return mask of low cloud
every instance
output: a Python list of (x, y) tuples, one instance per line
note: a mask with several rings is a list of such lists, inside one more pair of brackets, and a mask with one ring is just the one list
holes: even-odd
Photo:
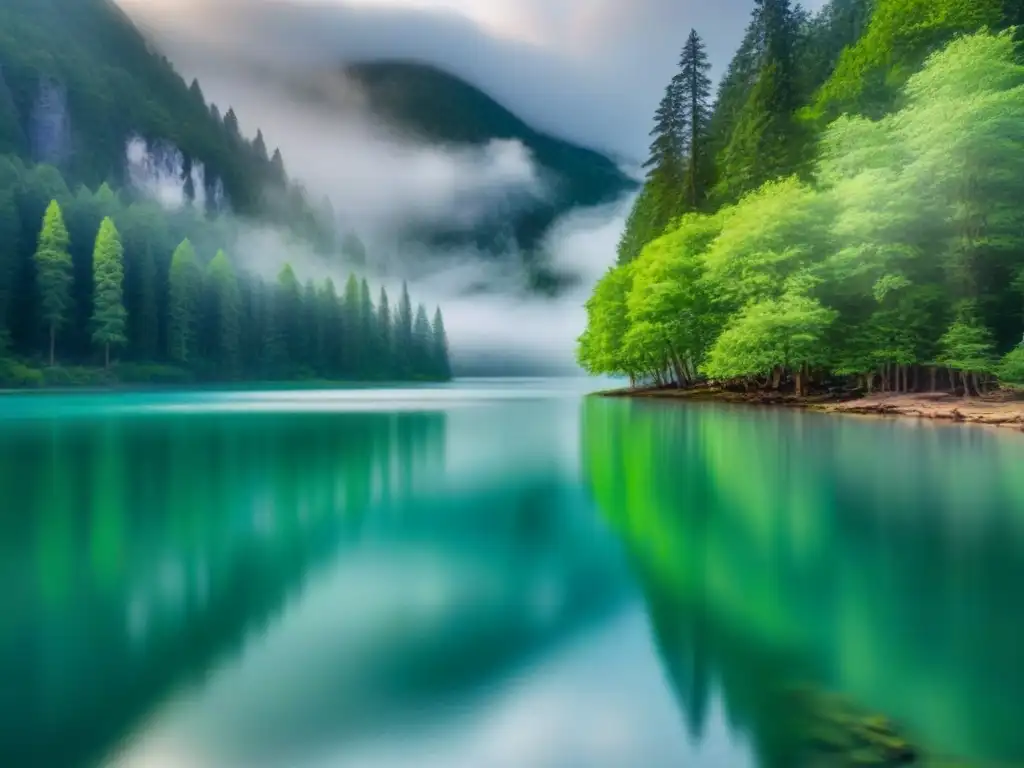
[[(353, 32), (341, 30), (339, 20), (364, 16), (331, 3), (294, 5), (266, 0), (121, 0), (126, 9), (140, 19), (186, 77), (198, 77), (208, 101), (236, 111), (244, 133), (252, 136), (260, 127), (270, 148), (281, 147), (289, 175), (307, 188), (313, 201), (328, 196), (345, 229), (355, 231), (368, 246), (371, 261), (362, 271), (377, 285), (384, 284), (394, 303), (404, 279), (408, 279), (413, 301), (442, 306), (457, 370), (476, 371), (480, 362), (500, 362), (499, 368), (575, 371), (574, 347), (586, 321), (582, 306), (594, 282), (615, 258), (615, 248), (630, 201), (565, 216), (550, 233), (544, 248), (553, 271), (578, 277), (575, 286), (555, 299), (531, 294), (520, 254), (485, 255), (471, 250), (443, 251), (401, 244), (400, 229), (442, 222), (446, 228), (466, 228), (508, 212), (521, 202), (548, 195), (545, 180), (522, 143), (498, 140), (482, 147), (441, 147), (412, 140), (369, 115), (361, 90), (340, 73), (339, 56), (327, 42), (335, 32), (351, 43)], [(288, 260), (302, 280), (331, 277), (340, 287), (353, 265), (325, 262), (282, 233), (257, 225), (243, 228), (235, 247), (248, 268), (271, 280)], [(476, 28), (464, 20), (424, 13), (417, 17), (435, 24), (419, 33), (463, 34)], [(369, 19), (407, 19), (403, 10), (393, 17), (375, 11)], [(537, 72), (537, 86), (543, 88), (543, 72)]]

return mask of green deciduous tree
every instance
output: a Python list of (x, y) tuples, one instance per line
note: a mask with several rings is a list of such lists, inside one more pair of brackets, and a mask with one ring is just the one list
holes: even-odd
[(93, 328), (92, 337), (94, 342), (103, 347), (105, 366), (110, 367), (110, 347), (122, 345), (127, 341), (126, 330), (127, 314), (124, 304), (124, 273), (123, 250), (119, 233), (112, 219), (106, 216), (102, 222), (96, 239), (93, 260), (93, 280), (94, 292), (92, 322)]
[(54, 200), (47, 207), (34, 258), (36, 267), (37, 281), (40, 298), (41, 315), (49, 336), (49, 365), (54, 366), (57, 330), (66, 321), (69, 309), (72, 274), (72, 262), (69, 250), (69, 238), (59, 204)]
[(798, 396), (803, 395), (809, 369), (827, 366), (830, 354), (824, 341), (828, 329), (837, 314), (810, 297), (788, 294), (778, 299), (764, 299), (747, 305), (727, 326), (710, 351), (704, 370), (710, 378), (729, 378), (763, 377), (767, 379), (777, 373), (792, 372)]

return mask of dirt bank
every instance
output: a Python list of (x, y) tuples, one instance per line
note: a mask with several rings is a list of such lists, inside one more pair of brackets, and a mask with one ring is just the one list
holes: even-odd
[(777, 392), (759, 392), (746, 393), (707, 387), (687, 389), (661, 388), (615, 390), (598, 393), (603, 396), (661, 399), (688, 401), (710, 401), (813, 409), (833, 413), (910, 417), (1013, 428), (1024, 432), (1024, 393), (1000, 391), (984, 397), (963, 398), (944, 393), (882, 394), (853, 398), (823, 394), (801, 398)]

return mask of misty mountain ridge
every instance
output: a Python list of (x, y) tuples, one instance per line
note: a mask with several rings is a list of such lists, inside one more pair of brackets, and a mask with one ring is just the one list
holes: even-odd
[(461, 78), (429, 63), (406, 60), (380, 60), (345, 64), (341, 72), (357, 86), (371, 115), (402, 135), (419, 142), (449, 148), (481, 148), (501, 141), (516, 142), (523, 146), (538, 170), (544, 191), (538, 195), (521, 195), (504, 207), (497, 206), (493, 216), (469, 230), (443, 224), (414, 233), (436, 245), (472, 245), (484, 251), (501, 252), (512, 245), (531, 261), (555, 222), (571, 210), (610, 204), (637, 185), (608, 156), (533, 128), (479, 88)]
[[(198, 81), (189, 86), (151, 40), (111, 0), (6, 0), (0, 10), (0, 152), (28, 163), (56, 166), (71, 189), (109, 182), (128, 193), (179, 199), (213, 215), (229, 210), (245, 217), (285, 226), (326, 256), (338, 252), (339, 244), (349, 241), (336, 228), (359, 232), (361, 221), (336, 215), (328, 202), (306, 192), (287, 172), (287, 158), (270, 152), (255, 124), (241, 127), (226, 98), (223, 112), (205, 98)], [(535, 129), (476, 86), (435, 66), (417, 61), (378, 60), (338, 65), (334, 71), (355, 86), (356, 102), (337, 102), (317, 91), (318, 79), (312, 74), (305, 85), (296, 77), (284, 86), (305, 100), (319, 98), (325, 112), (343, 119), (349, 108), (367, 112), (375, 122), (421, 146), (487, 153), (514, 147), (530, 158), (537, 184), (487, 187), (487, 179), (470, 191), (456, 214), (405, 222), (395, 232), (401, 241), (422, 247), (413, 250), (473, 251), (511, 265), (525, 263), (532, 286), (554, 292), (579, 276), (555, 274), (543, 247), (556, 222), (568, 212), (613, 202), (636, 185), (608, 156)]]

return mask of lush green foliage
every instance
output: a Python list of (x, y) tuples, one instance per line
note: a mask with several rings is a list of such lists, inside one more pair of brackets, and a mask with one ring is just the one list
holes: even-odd
[(336, 246), (333, 224), (299, 186), (289, 183), (279, 151), (269, 157), (261, 133), (251, 142), (243, 136), (235, 113), (207, 103), (197, 81), (188, 86), (166, 59), (159, 55), (111, 0), (5, 0), (0, 9), (0, 154), (13, 154), (25, 160), (57, 164), (68, 182), (94, 188), (105, 182), (126, 182), (125, 146), (131, 137), (141, 137), (153, 145), (161, 143), (179, 148), (183, 156), (183, 175), (187, 193), (197, 196), (189, 174), (196, 163), (204, 166), (205, 201), (215, 207), (219, 179), (234, 212), (288, 226), (328, 251)]
[[(281, 153), (269, 151), (261, 132), (246, 140), (234, 112), (207, 103), (197, 81), (188, 86), (112, 2), (105, 0), (11, 0), (0, 7), (0, 357), (6, 358), (0, 379), (8, 385), (108, 384), (112, 381), (282, 379), (316, 376), (325, 379), (446, 378), (449, 364), (430, 355), (427, 367), (413, 365), (412, 338), (399, 353), (376, 340), (394, 335), (386, 306), (375, 315), (368, 288), (341, 302), (331, 286), (314, 284), (269, 285), (253, 274), (251, 258), (287, 260), (291, 250), (318, 255), (325, 271), (337, 271), (342, 263), (365, 265), (365, 249), (353, 235), (340, 233), (329, 200), (313, 206), (302, 189), (288, 180)], [(180, 157), (184, 205), (167, 210), (129, 185), (126, 145), (135, 136)], [(243, 243), (254, 218), (275, 228), (271, 243), (252, 255)], [(49, 366), (36, 377), (32, 367), (41, 361)], [(355, 312), (362, 323), (345, 322)], [(191, 172), (202, 163), (205, 175)]]
[(901, 88), (927, 57), (958, 35), (982, 29), (999, 27), (1003, 18), (1003, 0), (874, 0), (875, 7), (865, 33), (855, 44), (844, 50), (832, 75), (817, 96), (813, 108), (817, 116), (832, 119), (847, 111), (879, 118), (890, 110), (896, 102)]
[(580, 361), (589, 371), (686, 384), (700, 371), (709, 378), (776, 387), (790, 379), (800, 393), (810, 381), (852, 375), (863, 387), (905, 390), (926, 385), (919, 374), (927, 372), (933, 388), (939, 375), (965, 392), (983, 389), (990, 376), (1019, 377), (1020, 354), (1015, 349), (1000, 364), (998, 356), (1020, 341), (1024, 327), (1020, 289), (1024, 284), (1024, 212), (1018, 203), (1024, 193), (1024, 75), (1011, 34), (982, 32), (953, 40), (907, 80), (900, 96), (901, 108), (879, 119), (843, 116), (827, 127), (820, 139), (812, 183), (791, 177), (768, 181), (715, 214), (689, 214), (602, 280), (588, 305), (589, 327), (580, 341)]
[(69, 237), (59, 205), (54, 200), (47, 208), (39, 238), (39, 244), (34, 257), (40, 297), (41, 316), (47, 327), (50, 340), (50, 364), (53, 365), (55, 337), (58, 327), (67, 320), (68, 305), (70, 301), (70, 286), (72, 278), (72, 261), (68, 249)]
[[(269, 285), (234, 262), (218, 244), (238, 241), (232, 219), (211, 219), (191, 208), (168, 214), (152, 203), (136, 202), (127, 205), (107, 188), (70, 195), (54, 168), (0, 165), (17, 169), (11, 196), (29, 231), (30, 214), (39, 213), (42, 224), (35, 251), (24, 251), (21, 237), (6, 251), (17, 291), (0, 320), (0, 337), (9, 341), (10, 352), (29, 362), (42, 356), (50, 366), (37, 376), (31, 367), (5, 359), (0, 375), (4, 386), (52, 386), (103, 385), (118, 381), (214, 381), (313, 378), (328, 380), (411, 379), (447, 380), (451, 374), (443, 320), (438, 309), (432, 326), (426, 321), (426, 307), (418, 306), (416, 328), (407, 289), (397, 317), (392, 318), (383, 287), (378, 307), (371, 302), (369, 284), (351, 275), (344, 300), (340, 300), (330, 280), (301, 286), (292, 267), (285, 265), (276, 283)], [(57, 356), (81, 367), (56, 368)], [(44, 205), (42, 199), (55, 190), (64, 204), (55, 199)], [(110, 372), (87, 368), (98, 359)], [(84, 331), (71, 317), (83, 317)]]
[(94, 290), (93, 341), (104, 347), (106, 366), (110, 364), (110, 349), (112, 345), (120, 345), (126, 342), (126, 312), (123, 301), (124, 270), (123, 265), (123, 249), (118, 231), (111, 218), (107, 217), (102, 221), (96, 241), (93, 262)]

